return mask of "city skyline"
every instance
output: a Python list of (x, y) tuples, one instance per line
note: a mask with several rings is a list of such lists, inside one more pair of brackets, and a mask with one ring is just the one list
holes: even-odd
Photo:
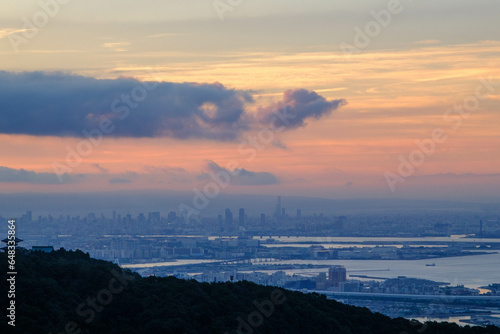
[(496, 0), (361, 0), (357, 1), (323, 0), (125, 0), (31, 0), (4, 2), (0, 16), (0, 223), (4, 225), (0, 255), (6, 268), (3, 274), (4, 327), (17, 333), (213, 333), (463, 333), (500, 333), (500, 132), (500, 2)]

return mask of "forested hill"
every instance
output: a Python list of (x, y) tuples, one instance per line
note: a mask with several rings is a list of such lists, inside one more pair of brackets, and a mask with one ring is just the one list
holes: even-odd
[[(247, 282), (209, 284), (182, 280), (171, 277), (164, 278), (154, 277), (142, 278), (111, 263), (93, 259), (83, 252), (59, 250), (51, 253), (29, 252), (19, 250), (16, 259), (17, 272), (16, 281), (16, 312), (15, 327), (7, 325), (7, 292), (9, 288), (4, 264), (2, 272), (0, 300), (2, 313), (1, 333), (64, 333), (73, 334), (100, 333), (104, 334), (173, 333), (356, 333), (364, 334), (443, 333), (500, 333), (500, 327), (460, 327), (456, 324), (411, 322), (402, 318), (394, 319), (371, 312), (367, 309), (345, 305), (316, 294), (305, 294), (272, 287), (266, 287)], [(7, 256), (2, 252), (0, 260), (7, 265)]]

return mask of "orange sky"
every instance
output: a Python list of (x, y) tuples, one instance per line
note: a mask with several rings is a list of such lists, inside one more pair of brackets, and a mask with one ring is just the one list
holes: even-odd
[[(213, 161), (222, 167), (232, 160), (245, 170), (272, 173), (280, 180), (280, 184), (261, 186), (234, 186), (226, 191), (279, 194), (283, 192), (330, 197), (389, 197), (399, 195), (391, 192), (384, 178), (386, 171), (397, 173), (400, 156), (407, 158), (417, 147), (414, 141), (432, 138), (432, 130), (442, 128), (448, 136), (425, 160), (409, 178), (451, 173), (486, 175), (480, 180), (469, 180), (470, 176), (464, 176), (462, 181), (441, 179), (452, 194), (461, 182), (471, 182), (479, 189), (489, 182), (498, 183), (498, 167), (500, 163), (500, 112), (500, 40), (478, 40), (450, 43), (416, 40), (400, 46), (369, 48), (347, 58), (336, 48), (329, 50), (323, 45), (305, 48), (262, 48), (192, 49), (178, 41), (174, 49), (167, 46), (136, 49), (137, 40), (127, 41), (123, 36), (111, 38), (111, 32), (100, 42), (100, 49), (84, 45), (76, 50), (72, 41), (65, 50), (53, 37), (48, 45), (42, 45), (40, 40), (33, 40), (16, 56), (9, 49), (0, 50), (1, 69), (7, 71), (40, 70), (44, 71), (61, 70), (98, 78), (133, 77), (142, 80), (209, 83), (219, 82), (229, 88), (252, 91), (256, 103), (247, 106), (248, 112), (253, 113), (261, 106), (280, 99), (285, 90), (303, 88), (314, 91), (328, 99), (344, 98), (349, 104), (318, 120), (310, 119), (306, 127), (274, 135), (285, 147), (276, 147), (269, 144), (250, 161), (238, 152), (238, 147), (247, 135), (255, 135), (259, 129), (254, 129), (232, 143), (204, 140), (107, 138), (75, 167), (70, 174), (86, 174), (88, 178), (78, 183), (46, 185), (0, 181), (1, 192), (32, 191), (78, 191), (151, 188), (189, 190), (204, 183), (197, 178), (206, 166), (207, 161)], [(76, 147), (81, 139), (1, 134), (0, 138), (1, 166), (38, 172), (53, 173), (53, 162), (64, 162), (67, 146)], [(455, 104), (461, 104), (475, 93), (481, 78), (490, 80), (497, 85), (468, 117), (460, 117), (461, 124), (456, 128), (442, 116)], [(417, 184), (427, 184), (424, 180), (417, 182), (410, 181), (397, 184), (399, 194), (409, 195), (403, 188), (414, 189), (416, 194), (421, 194)], [(129, 177), (129, 183), (111, 184), (107, 181), (111, 178)], [(89, 65), (89, 59), (101, 59)], [(485, 196), (491, 196), (490, 190), (484, 192)], [(56, 29), (53, 24), (46, 30)]]

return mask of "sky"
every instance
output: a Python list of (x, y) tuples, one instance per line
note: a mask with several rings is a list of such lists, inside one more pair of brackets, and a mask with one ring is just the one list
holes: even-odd
[(500, 201), (500, 32), (498, 20), (500, 2), (493, 0), (414, 1), (234, 0), (183, 1), (91, 0), (25, 0), (2, 4), (0, 23), (0, 193), (58, 193), (143, 190), (184, 191), (212, 198), (221, 193), (288, 195), (330, 198), (387, 198), (492, 201)]

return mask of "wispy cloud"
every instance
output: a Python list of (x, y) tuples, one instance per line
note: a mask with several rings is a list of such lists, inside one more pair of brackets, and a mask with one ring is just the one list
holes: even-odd
[(189, 34), (181, 33), (158, 33), (160, 34), (155, 34), (146, 36), (146, 38), (156, 38), (167, 37), (171, 37), (184, 36)]
[(123, 178), (111, 178), (109, 181), (110, 184), (127, 184), (132, 182), (132, 180)]
[(198, 180), (202, 181), (211, 179), (211, 174), (216, 174), (222, 172), (226, 173), (227, 175), (231, 175), (231, 184), (234, 185), (246, 186), (265, 185), (271, 185), (280, 183), (279, 179), (273, 174), (268, 172), (257, 172), (251, 171), (244, 169), (240, 169), (230, 170), (220, 166), (213, 161), (209, 160), (206, 164), (204, 172), (198, 176)]
[[(58, 177), (55, 173), (41, 173), (33, 171), (22, 169), (16, 169), (0, 166), (0, 182), (11, 183), (43, 184), (47, 185), (52, 184), (61, 184)], [(62, 183), (74, 183), (80, 181), (86, 177), (83, 175), (73, 175), (63, 174), (62, 177)]]
[(288, 149), (287, 145), (283, 142), (281, 140), (277, 139), (278, 140), (274, 140), (271, 144), (272, 146), (282, 149), (286, 150), (287, 149)]
[(127, 171), (124, 173), (120, 174), (115, 177), (110, 178), (109, 181), (110, 184), (126, 184), (131, 183), (138, 179), (140, 175), (136, 172), (132, 171)]
[(96, 163), (91, 165), (93, 166), (92, 167), (96, 168), (99, 172), (104, 173), (108, 173), (109, 171), (110, 170), (101, 166), (99, 165), (101, 164)]
[(441, 43), (441, 41), (433, 39), (431, 40), (423, 40), (415, 42), (415, 44), (424, 45), (430, 45), (437, 44)]
[(188, 172), (183, 168), (181, 167), (163, 166), (144, 166), (144, 168), (148, 173), (155, 174), (163, 174), (180, 173), (184, 173)]
[(104, 43), (101, 45), (105, 48), (107, 48), (117, 52), (123, 52), (128, 51), (128, 47), (132, 44), (129, 42), (107, 42), (109, 43)]
[(0, 29), (0, 39), (4, 38), (12, 34), (19, 33), (20, 33), (30, 30), (28, 29), (20, 29), (6, 28), (4, 29)]

